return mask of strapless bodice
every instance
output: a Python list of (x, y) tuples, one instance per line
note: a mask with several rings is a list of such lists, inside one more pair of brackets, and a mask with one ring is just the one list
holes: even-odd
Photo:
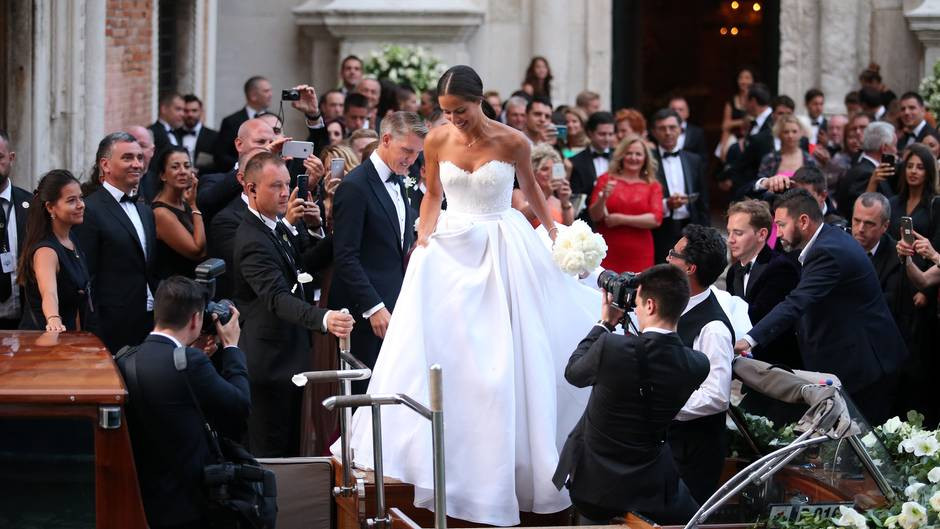
[(450, 161), (442, 161), (439, 165), (439, 174), (447, 201), (448, 212), (468, 214), (487, 214), (501, 212), (510, 209), (515, 171), (513, 164), (499, 160), (490, 160), (472, 172), (466, 171)]

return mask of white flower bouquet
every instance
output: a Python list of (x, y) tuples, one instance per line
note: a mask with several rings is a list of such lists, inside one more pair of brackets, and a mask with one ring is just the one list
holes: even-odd
[(593, 232), (589, 226), (581, 220), (576, 220), (572, 225), (560, 230), (552, 249), (553, 260), (564, 273), (571, 275), (587, 275), (596, 269), (607, 254), (607, 247), (606, 243), (601, 235)]
[(934, 64), (933, 69), (933, 75), (924, 78), (920, 83), (918, 91), (923, 98), (927, 109), (935, 116), (940, 116), (940, 62)]
[(445, 65), (436, 57), (423, 48), (418, 46), (384, 45), (380, 52), (372, 52), (364, 66), (365, 72), (379, 79), (388, 79), (395, 83), (409, 86), (419, 93), (434, 86), (446, 69)]

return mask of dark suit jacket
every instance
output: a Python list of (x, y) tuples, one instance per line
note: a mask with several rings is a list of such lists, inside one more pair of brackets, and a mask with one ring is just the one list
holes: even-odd
[(102, 187), (85, 198), (86, 206), (83, 223), (75, 227), (81, 247), (86, 255), (94, 310), (89, 329), (99, 336), (112, 353), (124, 346), (140, 343), (152, 329), (152, 314), (146, 310), (147, 287), (155, 294), (157, 285), (153, 272), (154, 258), (156, 247), (155, 222), (151, 208), (139, 200), (136, 205), (145, 233), (147, 251), (145, 255), (136, 231), (129, 217), (107, 189)]
[[(560, 488), (567, 478), (572, 501), (612, 510), (663, 511), (670, 497), (677, 493), (679, 474), (668, 445), (663, 442), (672, 419), (708, 375), (709, 360), (701, 353), (684, 346), (677, 334), (644, 333), (639, 337), (612, 334), (596, 325), (580, 343), (570, 358), (565, 373), (567, 381), (577, 387), (593, 386), (589, 402), (580, 421), (570, 434), (561, 453), (554, 479), (555, 485)], [(648, 401), (639, 398), (641, 385), (636, 348), (641, 339), (645, 345), (648, 374)]]
[(209, 228), (207, 241), (208, 245), (208, 253), (210, 257), (222, 259), (226, 265), (226, 273), (217, 279), (216, 292), (217, 299), (228, 298), (233, 294), (233, 278), (237, 273), (234, 267), (234, 260), (236, 233), (247, 211), (247, 206), (239, 195), (217, 214), (213, 217)]
[[(151, 526), (176, 525), (205, 518), (207, 502), (202, 491), (203, 467), (214, 462), (202, 420), (182, 377), (187, 376), (190, 386), (208, 422), (217, 430), (232, 436), (238, 435), (249, 413), (250, 397), (244, 353), (236, 347), (225, 348), (213, 357), (221, 365), (221, 373), (216, 371), (208, 356), (198, 349), (187, 348), (187, 367), (184, 373), (176, 370), (173, 358), (174, 343), (166, 337), (150, 334), (134, 354), (140, 394), (131, 391), (127, 410), (129, 426), (144, 507)], [(118, 358), (118, 365), (127, 380), (126, 356)]]
[(243, 123), (248, 120), (248, 113), (245, 107), (225, 117), (221, 123), (214, 149), (216, 170), (223, 172), (231, 171), (238, 159), (238, 155), (234, 145), (234, 141), (237, 136), (239, 127)]
[[(936, 134), (937, 130), (928, 123), (927, 122), (918, 134), (914, 135), (914, 142), (921, 143), (926, 136), (931, 133)], [(903, 133), (898, 140), (897, 147), (899, 154), (906, 146), (910, 133)]]
[[(864, 193), (876, 166), (867, 158), (861, 158), (859, 162), (852, 166), (839, 181), (837, 191), (837, 199), (839, 207), (839, 214), (846, 219), (851, 219), (855, 201), (860, 195)], [(895, 194), (888, 181), (881, 181), (878, 186), (877, 190), (889, 199)]]
[[(704, 180), (701, 158), (694, 153), (682, 150), (679, 155), (685, 181), (685, 194), (690, 195), (694, 193), (699, 193), (698, 199), (687, 204), (690, 215), (688, 222), (705, 226), (709, 226), (710, 222), (708, 202), (708, 187)], [(671, 220), (671, 210), (664, 209), (663, 223), (659, 227), (652, 230), (654, 239), (655, 257), (656, 262), (664, 262), (667, 253), (681, 237), (681, 226)], [(671, 190), (667, 183), (659, 149), (655, 149), (654, 153), (658, 166), (657, 177), (662, 188), (663, 197), (667, 198), (674, 192), (681, 192), (681, 190)]]
[(907, 355), (906, 346), (885, 302), (875, 271), (867, 255), (853, 238), (842, 230), (824, 224), (806, 256), (799, 285), (747, 333), (760, 344), (771, 342), (795, 324), (804, 366), (808, 369), (836, 374), (850, 393), (856, 393), (896, 371)]
[[(877, 250), (871, 258), (886, 302), (901, 332), (909, 331), (912, 324), (913, 310), (913, 289), (902, 289), (902, 285), (906, 285), (906, 273), (896, 251), (897, 241), (886, 233), (881, 236)], [(909, 290), (911, 295), (906, 295)]]
[(157, 158), (160, 152), (166, 147), (173, 144), (172, 141), (176, 141), (179, 145), (178, 139), (174, 137), (171, 142), (170, 135), (173, 132), (168, 133), (163, 125), (158, 120), (148, 127), (153, 134), (155, 151), (154, 152), (154, 158)]
[(210, 223), (215, 214), (219, 212), (235, 199), (240, 197), (243, 190), (242, 185), (238, 182), (236, 169), (232, 169), (224, 173), (214, 173), (201, 176), (198, 183), (197, 192), (197, 206), (203, 214), (206, 223)]
[[(23, 207), (23, 204), (31, 205), (33, 194), (17, 186), (12, 186), (11, 191), (11, 198), (13, 211), (15, 211), (15, 215), (17, 238), (17, 247), (16, 252), (17, 260), (22, 255), (24, 242), (26, 237), (26, 230), (29, 210)], [(25, 300), (25, 288), (20, 287), (20, 306), (22, 311), (28, 310)]]
[(683, 150), (696, 154), (701, 160), (703, 164), (707, 164), (709, 157), (708, 147), (707, 146), (704, 131), (701, 127), (687, 122), (685, 130), (685, 141), (683, 146)]
[(326, 311), (306, 302), (297, 279), (299, 269), (303, 271), (318, 269), (329, 256), (318, 252), (319, 246), (312, 246), (304, 252), (297, 251), (295, 239), (290, 241), (294, 248), (289, 255), (277, 238), (277, 234), (264, 225), (260, 219), (249, 211), (245, 215), (235, 234), (233, 272), (234, 300), (241, 313), (242, 332), (239, 345), (248, 354), (248, 366), (252, 384), (284, 384), (294, 374), (310, 369), (311, 329), (326, 333), (323, 321)]
[[(207, 127), (203, 122), (196, 140), (192, 164), (199, 170), (200, 174), (207, 174), (217, 171), (215, 160), (215, 150), (218, 139), (219, 132)], [(201, 164), (199, 159), (202, 152), (213, 158), (202, 163)]]
[(579, 194), (586, 194), (589, 199), (597, 179), (600, 175), (597, 174), (593, 163), (593, 149), (589, 146), (569, 159), (572, 165), (572, 171), (570, 181), (572, 193)]
[(759, 132), (747, 138), (744, 150), (726, 170), (726, 176), (731, 178), (737, 194), (735, 200), (743, 199), (743, 191), (749, 189), (748, 184), (752, 188), (757, 176), (761, 161), (766, 154), (774, 151), (774, 144), (772, 132), (773, 123), (772, 118), (768, 117), (761, 126)]
[[(746, 289), (742, 293), (737, 285), (738, 278), (742, 276), (743, 266), (737, 261), (729, 267), (726, 277), (727, 292), (741, 298), (748, 302), (748, 314), (752, 324), (758, 323), (778, 304), (784, 300), (789, 292), (795, 289), (800, 280), (800, 265), (795, 259), (783, 253), (775, 251), (766, 245), (758, 254), (755, 262), (752, 267)], [(754, 353), (758, 359), (771, 363), (780, 363), (795, 369), (802, 367), (796, 336), (792, 327), (774, 340), (764, 344), (759, 344)]]

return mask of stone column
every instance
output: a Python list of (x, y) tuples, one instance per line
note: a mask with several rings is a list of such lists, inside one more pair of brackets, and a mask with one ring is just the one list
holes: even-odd
[(905, 16), (911, 30), (923, 46), (923, 53), (919, 70), (924, 77), (933, 75), (933, 67), (940, 59), (940, 0), (924, 0), (916, 8), (905, 11)]
[[(569, 97), (569, 70), (568, 59), (569, 41), (574, 39), (576, 32), (583, 31), (583, 25), (576, 25), (570, 20), (570, 11), (580, 8), (575, 4), (570, 4), (564, 0), (539, 0), (532, 5), (530, 22), (532, 30), (531, 57), (525, 57), (523, 61), (527, 67), (532, 56), (544, 56), (550, 64), (553, 76), (552, 97), (554, 106), (563, 102), (567, 102), (574, 97)], [(520, 74), (525, 75), (523, 70)]]
[(858, 13), (862, 3), (858, 0), (844, 0), (836, 2), (821, 2), (819, 11), (820, 19), (820, 78), (819, 87), (826, 95), (825, 113), (844, 113), (844, 96), (858, 87), (857, 75), (867, 64), (867, 56), (860, 55), (857, 36), (862, 32), (867, 42), (867, 31), (860, 32)]

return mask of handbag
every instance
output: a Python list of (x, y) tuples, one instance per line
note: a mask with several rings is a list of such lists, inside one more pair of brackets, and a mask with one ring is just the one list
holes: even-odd
[[(209, 527), (216, 528), (253, 529), (275, 529), (277, 516), (277, 501), (276, 477), (273, 471), (263, 468), (247, 449), (236, 442), (218, 434), (209, 424), (193, 391), (186, 372), (187, 364), (186, 347), (176, 347), (173, 352), (174, 366), (181, 375), (202, 422), (214, 462), (205, 466), (203, 470), (203, 490), (208, 503), (207, 511)], [(136, 371), (136, 347), (125, 346), (116, 354), (116, 359), (125, 357), (124, 365), (127, 382), (132, 395), (140, 395)], [(143, 410), (136, 404), (140, 399), (131, 398), (132, 402), (139, 416), (143, 417)], [(155, 441), (159, 441), (159, 437), (154, 437)], [(156, 446), (164, 446), (158, 442)]]

